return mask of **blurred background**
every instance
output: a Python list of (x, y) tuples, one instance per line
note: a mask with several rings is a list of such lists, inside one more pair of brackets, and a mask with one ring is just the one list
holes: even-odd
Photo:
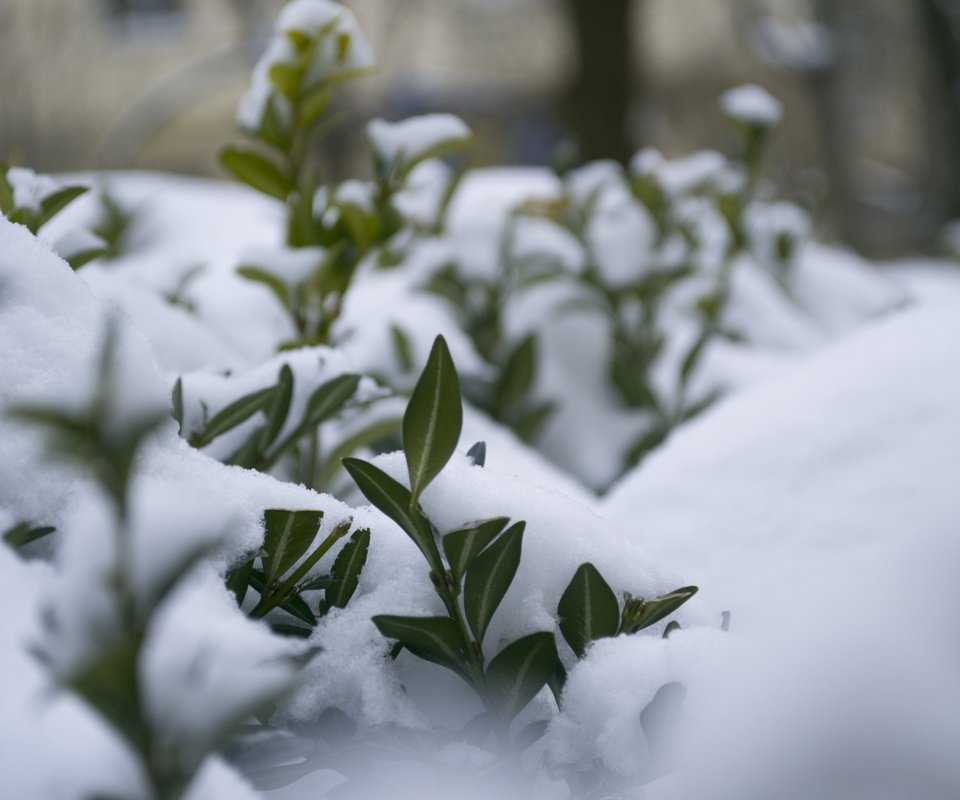
[[(783, 100), (787, 114), (773, 145), (768, 172), (784, 196), (810, 208), (826, 234), (874, 257), (938, 251), (942, 225), (960, 214), (960, 4), (957, 0), (348, 0), (378, 57), (379, 69), (342, 100), (347, 121), (322, 144), (330, 180), (365, 173), (358, 132), (373, 115), (393, 119), (438, 109), (463, 115), (478, 135), (466, 164), (549, 164), (576, 147), (580, 158), (628, 158), (637, 147), (651, 145), (674, 157), (705, 147), (733, 152), (737, 138), (717, 111), (716, 99), (724, 90), (749, 81), (760, 84)], [(235, 138), (234, 110), (283, 0), (0, 0), (0, 158), (46, 172), (131, 168), (217, 176), (217, 148)]]

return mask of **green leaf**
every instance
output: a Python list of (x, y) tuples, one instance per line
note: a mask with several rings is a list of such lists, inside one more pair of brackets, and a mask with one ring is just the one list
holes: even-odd
[(179, 431), (182, 433), (184, 415), (183, 402), (183, 392), (182, 377), (178, 377), (176, 382), (172, 391), (172, 409), (171, 413), (174, 420), (177, 422)]
[(372, 618), (373, 622), (384, 637), (398, 640), (406, 649), (421, 658), (449, 668), (462, 675), (464, 671), (464, 662), (461, 650), (461, 636), (456, 623), (448, 617), (408, 617), (388, 615), (379, 615)]
[(442, 564), (434, 538), (427, 522), (419, 512), (413, 510), (410, 492), (401, 484), (372, 464), (358, 459), (346, 458), (342, 463), (368, 501), (397, 523), (414, 542), (424, 555), (433, 570), (438, 572), (442, 571)]
[(619, 392), (621, 398), (629, 408), (657, 409), (658, 401), (655, 394), (647, 382), (646, 372), (651, 363), (639, 357), (637, 353), (623, 343), (615, 342), (613, 355), (610, 367), (610, 379)]
[(271, 96), (268, 100), (260, 125), (259, 136), (262, 141), (276, 148), (286, 155), (289, 151), (291, 134), (286, 119), (277, 109), (277, 96)]
[(411, 487), (411, 503), (415, 505), (421, 493), (444, 467), (455, 450), (462, 426), (462, 407), (458, 375), (443, 336), (437, 336), (426, 365), (414, 389), (403, 419), (403, 440)]
[(107, 249), (99, 246), (75, 252), (63, 258), (75, 272), (76, 271), (90, 262), (107, 254)]
[(340, 412), (356, 391), (360, 380), (360, 376), (351, 374), (343, 374), (321, 385), (309, 398), (303, 419), (290, 434), (277, 445), (267, 460), (267, 466), (272, 465), (283, 452), (304, 436), (316, 429), (320, 424)]
[(46, 536), (55, 532), (56, 528), (49, 526), (32, 526), (30, 523), (24, 522), (13, 526), (7, 530), (2, 534), (2, 538), (7, 544), (16, 549)]
[(273, 442), (280, 433), (286, 421), (288, 415), (293, 392), (294, 382), (293, 373), (288, 364), (283, 364), (278, 375), (278, 382), (273, 393), (269, 407), (265, 409), (266, 423), (259, 438), (258, 449), (262, 452)]
[(345, 608), (358, 587), (360, 575), (366, 561), (370, 540), (370, 530), (362, 529), (355, 532), (338, 555), (332, 567), (332, 579), (328, 588), (325, 593), (324, 602), (325, 607)]
[(297, 120), (299, 125), (306, 127), (310, 126), (320, 118), (327, 110), (333, 98), (333, 92), (328, 86), (318, 85), (307, 91), (297, 105)]
[(519, 438), (525, 442), (531, 442), (535, 440), (543, 427), (556, 410), (556, 404), (549, 400), (536, 406), (522, 414), (513, 421), (511, 426)]
[(336, 415), (354, 395), (360, 382), (360, 376), (353, 374), (343, 374), (323, 384), (312, 394), (307, 403), (306, 420), (311, 428)]
[(624, 609), (622, 629), (626, 633), (632, 633), (655, 624), (675, 611), (695, 595), (699, 588), (695, 586), (686, 586), (673, 591), (666, 595), (648, 601), (638, 598), (628, 602)]
[(120, 642), (99, 653), (95, 659), (70, 679), (69, 686), (94, 709), (138, 752), (142, 752), (147, 742), (148, 734), (139, 703), (138, 680), (138, 659), (141, 642), (135, 638)]
[(399, 326), (395, 324), (391, 324), (390, 329), (393, 345), (394, 353), (403, 372), (408, 372), (412, 370), (414, 366), (412, 352), (412, 347), (409, 338), (403, 329)]
[(523, 339), (511, 353), (507, 360), (495, 389), (495, 403), (500, 415), (504, 415), (511, 409), (519, 405), (532, 387), (535, 373), (537, 356), (536, 349), (536, 337), (531, 333)]
[(191, 443), (194, 447), (201, 448), (207, 445), (220, 435), (238, 426), (259, 411), (267, 410), (273, 400), (276, 387), (269, 387), (246, 395), (233, 402), (219, 412), (210, 420), (201, 434), (191, 438)]
[(588, 562), (579, 567), (562, 595), (558, 605), (559, 626), (564, 638), (578, 658), (582, 658), (590, 643), (599, 638), (615, 636), (620, 625), (620, 608), (615, 594), (594, 565)]
[(298, 625), (276, 622), (271, 622), (270, 625), (271, 630), (278, 635), (294, 638), (303, 639), (308, 639), (311, 635), (313, 631), (313, 627), (306, 627)]
[(221, 151), (220, 160), (223, 167), (237, 179), (259, 191), (285, 202), (293, 187), (292, 181), (274, 162), (254, 151), (235, 147), (226, 147)]
[(342, 460), (354, 453), (360, 448), (372, 445), (386, 439), (398, 438), (401, 422), (401, 418), (393, 417), (373, 423), (338, 443), (328, 455), (321, 479), (321, 485), (328, 485), (341, 467)]
[(509, 518), (501, 517), (476, 522), (465, 528), (453, 531), (445, 535), (442, 540), (442, 545), (455, 581), (458, 585), (473, 559), (501, 533), (509, 522)]
[(668, 623), (663, 632), (662, 637), (664, 639), (668, 639), (673, 632), (681, 629), (680, 624), (674, 620)]
[(89, 187), (83, 186), (69, 186), (60, 189), (48, 195), (41, 200), (40, 207), (40, 224), (41, 226), (47, 222), (69, 204), (89, 190)]
[(264, 514), (265, 524), (264, 553), (262, 560), (267, 590), (289, 570), (304, 554), (316, 538), (324, 513), (318, 510), (293, 511), (278, 509), (269, 509)]
[(283, 281), (275, 275), (266, 270), (253, 266), (241, 266), (236, 271), (239, 276), (249, 281), (261, 284), (270, 290), (282, 305), (289, 311), (291, 307), (291, 302), (289, 289)]
[(486, 679), (492, 698), (506, 719), (511, 720), (534, 698), (550, 679), (559, 660), (554, 635), (549, 632), (537, 632), (511, 643), (492, 659), (486, 673)]
[(464, 612), (477, 641), (481, 646), (488, 625), (514, 578), (520, 562), (525, 522), (518, 522), (512, 526), (492, 544), (473, 559), (467, 570), (464, 588)]
[(250, 612), (250, 616), (256, 619), (260, 618), (274, 608), (279, 608), (301, 621), (313, 626), (316, 624), (316, 619), (309, 606), (304, 599), (296, 595), (292, 595), (284, 599), (275, 597), (265, 598), (267, 591), (267, 585), (262, 571), (254, 569), (249, 574), (249, 584), (260, 596), (258, 603)]
[(238, 606), (242, 605), (244, 599), (250, 584), (250, 579), (254, 564), (255, 556), (250, 556), (246, 560), (227, 572), (225, 582), (228, 589), (235, 596)]
[(296, 66), (283, 63), (275, 63), (269, 70), (268, 76), (275, 89), (292, 102), (296, 102), (300, 89), (301, 71)]

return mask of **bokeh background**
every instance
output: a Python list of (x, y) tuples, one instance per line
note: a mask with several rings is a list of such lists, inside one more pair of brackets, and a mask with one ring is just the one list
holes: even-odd
[[(478, 133), (466, 165), (546, 164), (570, 157), (626, 159), (637, 147), (651, 145), (674, 157), (703, 147), (733, 152), (737, 139), (716, 110), (719, 93), (744, 82), (759, 83), (783, 100), (787, 114), (772, 148), (768, 172), (785, 196), (809, 207), (826, 235), (876, 257), (938, 251), (944, 224), (960, 215), (960, 5), (956, 0), (347, 0), (378, 55), (378, 70), (343, 98), (344, 123), (321, 144), (329, 179), (364, 174), (361, 125), (374, 115), (393, 119), (437, 109), (460, 113)], [(50, 172), (96, 169), (147, 169), (217, 176), (217, 148), (235, 137), (234, 110), (283, 0), (0, 0), (0, 159)]]

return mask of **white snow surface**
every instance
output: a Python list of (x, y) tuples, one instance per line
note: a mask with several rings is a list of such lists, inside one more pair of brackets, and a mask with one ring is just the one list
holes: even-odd
[[(946, 616), (957, 601), (957, 529), (960, 505), (954, 486), (960, 459), (960, 419), (955, 412), (960, 390), (960, 359), (954, 346), (960, 331), (955, 302), (909, 310), (868, 326), (775, 379), (733, 397), (682, 430), (638, 470), (624, 478), (601, 504), (601, 512), (616, 524), (630, 524), (633, 537), (702, 586), (703, 601), (732, 611), (733, 634), (744, 642), (730, 666), (708, 679), (711, 701), (690, 719), (681, 778), (664, 797), (761, 798), (774, 792), (786, 798), (948, 797), (960, 788), (960, 771), (942, 746), (958, 735), (960, 641)], [(568, 747), (605, 722), (585, 714), (578, 739), (558, 725), (558, 747)], [(606, 681), (625, 675), (613, 652), (607, 655)]]

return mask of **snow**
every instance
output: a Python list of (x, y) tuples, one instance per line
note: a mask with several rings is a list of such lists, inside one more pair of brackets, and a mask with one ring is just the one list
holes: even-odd
[(409, 118), (398, 122), (388, 122), (382, 119), (375, 119), (367, 124), (367, 137), (376, 156), (386, 165), (401, 161), (408, 165), (421, 160), (438, 149), (467, 140), (472, 136), (470, 129), (460, 118), (448, 113), (434, 113)]
[[(960, 510), (955, 494), (947, 491), (953, 468), (960, 460), (960, 428), (952, 407), (960, 385), (953, 342), (960, 328), (953, 306), (921, 308), (880, 320), (782, 375), (734, 397), (680, 431), (639, 470), (625, 477), (602, 502), (600, 511), (612, 521), (642, 531), (639, 540), (673, 565), (684, 565), (722, 605), (742, 604), (741, 618), (768, 610), (773, 601), (800, 589), (795, 582), (810, 581), (828, 552), (834, 557), (904, 537), (932, 541), (947, 535)], [(766, 599), (762, 606), (748, 601), (762, 588)]]
[(748, 84), (729, 90), (722, 95), (719, 102), (722, 109), (729, 118), (746, 125), (762, 128), (773, 128), (781, 121), (783, 113), (783, 104), (763, 88), (755, 84)]

